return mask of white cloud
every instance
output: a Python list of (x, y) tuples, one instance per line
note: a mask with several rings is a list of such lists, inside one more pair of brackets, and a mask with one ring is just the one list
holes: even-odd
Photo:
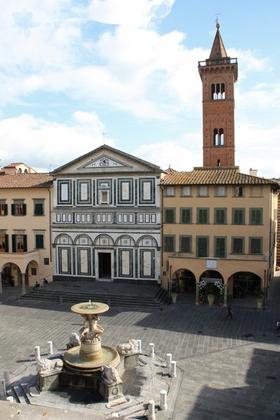
[(280, 176), (279, 164), (280, 146), (279, 138), (280, 124), (276, 124), (272, 127), (268, 128), (260, 123), (252, 122), (243, 120), (239, 120), (238, 127), (236, 131), (236, 164), (240, 166), (242, 171), (246, 172), (247, 174), (250, 168), (258, 169), (258, 175), (269, 178), (275, 177), (279, 178)]
[[(104, 138), (104, 126), (95, 113), (89, 113), (78, 111), (74, 113), (72, 123), (68, 125), (62, 123), (52, 122), (36, 118), (34, 116), (25, 114), (17, 117), (4, 119), (0, 120), (0, 152), (1, 166), (12, 161), (23, 161), (30, 166), (44, 168), (48, 170), (52, 169), (77, 157), (105, 143)], [(110, 139), (106, 139), (107, 144), (114, 145), (114, 141)]]
[(163, 170), (169, 167), (177, 170), (186, 171), (192, 170), (194, 166), (202, 166), (202, 142), (200, 133), (193, 132), (185, 135), (175, 141), (169, 140), (157, 143), (143, 144), (132, 152), (136, 156), (160, 166)]
[(171, 8), (175, 2), (175, 0), (92, 0), (85, 14), (91, 19), (95, 21), (108, 24), (133, 26), (142, 27), (146, 27), (155, 20), (163, 18), (170, 12)]

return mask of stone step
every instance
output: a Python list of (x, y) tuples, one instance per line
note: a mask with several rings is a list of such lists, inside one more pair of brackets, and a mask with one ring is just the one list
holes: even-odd
[(15, 384), (17, 385), (13, 385), (12, 388), (16, 397), (17, 402), (24, 404), (30, 404), (30, 401), (25, 391), (23, 386), (20, 384)]
[(119, 306), (145, 306), (155, 308), (160, 308), (160, 303), (155, 301), (153, 297), (122, 296), (118, 295), (114, 295), (110, 296), (103, 294), (97, 294), (95, 295), (87, 293), (60, 292), (48, 291), (40, 291), (34, 290), (21, 297), (21, 299), (53, 301), (62, 302), (69, 302), (73, 303), (90, 300), (94, 301), (97, 300), (101, 300), (105, 302), (108, 302), (110, 306), (118, 305)]
[(127, 406), (113, 412), (117, 413), (121, 418), (122, 418), (130, 416), (133, 414), (137, 413), (140, 411), (144, 411), (145, 409), (145, 408), (142, 401), (135, 403), (134, 401), (133, 405)]

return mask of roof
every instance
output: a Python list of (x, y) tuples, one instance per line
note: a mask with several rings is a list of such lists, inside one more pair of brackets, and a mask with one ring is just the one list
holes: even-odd
[(270, 185), (276, 189), (280, 186), (275, 182), (271, 180), (260, 177), (240, 173), (238, 167), (230, 167), (226, 168), (220, 167), (216, 168), (194, 168), (194, 170), (189, 172), (170, 172), (163, 176), (161, 181), (161, 185), (248, 185)]
[(217, 29), (216, 33), (212, 47), (210, 54), (209, 59), (213, 60), (218, 59), (224, 58), (228, 57), (226, 51), (219, 29), (220, 25), (217, 23), (216, 25)]
[(87, 158), (89, 158), (94, 154), (98, 154), (98, 153), (103, 151), (114, 152), (118, 154), (133, 160), (137, 161), (142, 164), (149, 166), (153, 171), (161, 172), (161, 171), (160, 167), (151, 163), (124, 152), (112, 147), (105, 144), (101, 146), (65, 164), (53, 170), (52, 173), (54, 175), (75, 164)]
[(49, 188), (51, 184), (52, 180), (52, 176), (46, 173), (29, 173), (25, 174), (14, 174), (10, 175), (8, 174), (0, 175), (0, 189), (17, 188)]

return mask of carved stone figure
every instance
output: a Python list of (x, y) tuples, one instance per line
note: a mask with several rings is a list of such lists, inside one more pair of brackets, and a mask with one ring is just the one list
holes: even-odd
[(125, 355), (138, 353), (138, 345), (137, 340), (133, 339), (128, 339), (130, 340), (126, 343), (119, 344), (117, 347), (117, 351), (120, 353), (118, 354)]
[(116, 368), (108, 366), (109, 365), (105, 365), (101, 367), (101, 373), (102, 371), (101, 377), (104, 382), (108, 385), (116, 385), (122, 383), (122, 381), (118, 372)]
[(69, 343), (67, 343), (67, 349), (68, 349), (81, 345), (81, 341), (79, 335), (76, 333), (72, 333), (69, 338)]
[(62, 370), (63, 366), (63, 362), (60, 358), (52, 359), (41, 358), (37, 360), (37, 371), (42, 374), (44, 374), (53, 373), (53, 372)]

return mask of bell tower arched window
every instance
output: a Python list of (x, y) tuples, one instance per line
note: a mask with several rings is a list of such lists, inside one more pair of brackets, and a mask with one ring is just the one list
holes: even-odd
[(216, 146), (224, 146), (224, 132), (223, 128), (217, 129), (216, 127), (213, 132), (213, 145)]
[(224, 100), (225, 98), (225, 85), (226, 84), (222, 83), (211, 84), (211, 94), (212, 100)]

